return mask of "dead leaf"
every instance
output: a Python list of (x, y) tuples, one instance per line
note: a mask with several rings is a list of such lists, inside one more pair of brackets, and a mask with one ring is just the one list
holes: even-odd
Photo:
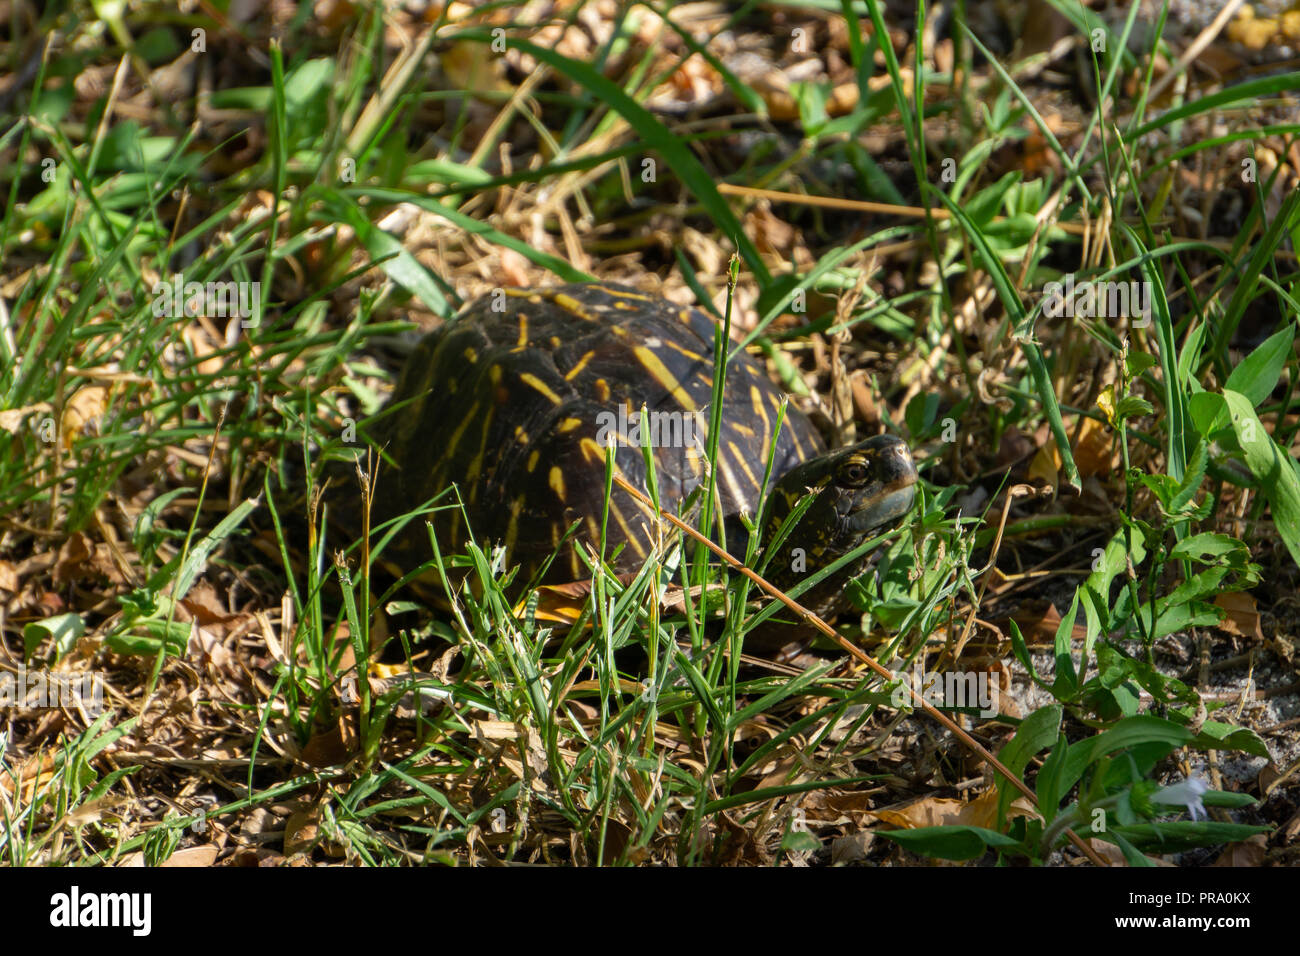
[(61, 585), (88, 578), (94, 578), (114, 584), (125, 583), (120, 570), (112, 559), (109, 547), (105, 544), (95, 543), (83, 532), (73, 532), (60, 548), (52, 573), (54, 584)]
[(158, 866), (166, 868), (185, 868), (208, 867), (213, 865), (218, 855), (218, 847), (211, 844), (206, 844), (176, 851)]
[(59, 549), (58, 557), (52, 572), (53, 580), (56, 585), (62, 585), (81, 577), (81, 571), (90, 560), (93, 553), (93, 545), (82, 532), (73, 532)]
[(788, 222), (782, 219), (772, 211), (769, 204), (761, 203), (754, 206), (745, 216), (745, 234), (752, 236), (763, 254), (774, 254), (787, 260), (796, 248), (804, 248), (803, 243), (798, 241), (800, 237), (798, 230)]
[(1294, 668), (1297, 663), (1297, 640), (1287, 635), (1278, 633), (1269, 644), (1270, 648), (1286, 662), (1288, 666)]
[(302, 853), (309, 853), (320, 841), (318, 814), (314, 807), (304, 810), (299, 810), (291, 813), (285, 824), (284, 853), (287, 857)]
[[(868, 815), (899, 828), (908, 829), (950, 825), (976, 826), (992, 829), (996, 823), (997, 790), (990, 790), (970, 802), (949, 798), (923, 797), (901, 806), (877, 811), (869, 811)], [(1024, 797), (1012, 803), (1008, 813), (1013, 816), (1025, 816), (1034, 814)]]
[(349, 759), (356, 750), (357, 744), (356, 735), (352, 728), (351, 722), (346, 715), (341, 715), (335, 725), (315, 733), (302, 748), (301, 759), (314, 766), (321, 767), (340, 765)]
[(240, 669), (232, 663), (231, 656), (218, 636), (208, 629), (200, 626), (196, 622), (192, 622), (190, 635), (186, 651), (186, 657), (194, 661), (208, 663), (217, 671), (229, 677), (241, 677)]
[(20, 586), (16, 567), (8, 561), (0, 560), (0, 591), (6, 591), (12, 594), (17, 593)]
[[(963, 823), (990, 829), (997, 829), (997, 811), (999, 800), (999, 791), (995, 788), (990, 788), (980, 794), (966, 805), (966, 810), (963, 816)], [(1008, 819), (1037, 816), (1037, 812), (1023, 795), (1012, 801), (1006, 810)]]
[(1246, 592), (1222, 592), (1215, 598), (1215, 604), (1227, 613), (1218, 626), (1222, 630), (1235, 635), (1263, 640), (1260, 617), (1254, 597)]
[(505, 64), (504, 59), (493, 54), (485, 44), (472, 42), (453, 42), (439, 54), (439, 62), (453, 88), (480, 92), (503, 91), (511, 89), (504, 76)]
[(86, 431), (98, 421), (107, 409), (108, 390), (104, 386), (90, 385), (78, 389), (68, 400), (62, 412), (60, 437), (64, 449), (70, 449), (75, 438)]
[(1229, 844), (1214, 862), (1209, 866), (1214, 867), (1258, 867), (1264, 864), (1267, 847), (1265, 834), (1254, 834), (1242, 842)]
[(236, 613), (231, 613), (217, 594), (215, 588), (207, 581), (201, 580), (192, 587), (180, 603), (189, 611), (200, 624), (207, 626), (229, 623), (240, 616)]
[(31, 415), (51, 412), (53, 407), (46, 403), (37, 403), (32, 405), (19, 408), (0, 410), (0, 429), (14, 435), (22, 428), (26, 419)]
[(475, 739), (484, 741), (497, 740), (514, 740), (519, 734), (518, 725), (511, 721), (486, 720), (472, 722), (470, 729)]
[[(1116, 867), (1127, 867), (1128, 863), (1119, 847), (1112, 843), (1095, 838), (1089, 838), (1087, 842), (1092, 850), (1105, 861)], [(1173, 867), (1175, 864), (1163, 858), (1146, 855), (1146, 859), (1158, 867)]]
[(872, 831), (863, 830), (833, 839), (831, 845), (831, 859), (832, 865), (858, 862), (866, 859), (871, 845), (876, 835)]
[(1091, 418), (1083, 418), (1079, 434), (1074, 444), (1073, 455), (1080, 474), (1084, 476), (1101, 476), (1113, 472), (1112, 462), (1111, 437), (1101, 423)]
[(1050, 440), (1037, 450), (1029, 466), (1028, 473), (1028, 478), (1031, 483), (1036, 480), (1047, 484), (1055, 494), (1059, 487), (1059, 471), (1062, 464), (1062, 460), (1054, 440)]

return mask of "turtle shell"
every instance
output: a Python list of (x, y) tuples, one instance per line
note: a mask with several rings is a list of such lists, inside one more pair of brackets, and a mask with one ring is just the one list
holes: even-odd
[[(618, 572), (638, 570), (655, 545), (657, 521), (650, 510), (614, 484), (605, 518), (607, 448), (613, 446), (615, 468), (629, 483), (644, 490), (648, 480), (639, 422), (645, 405), (659, 500), (671, 512), (707, 478), (706, 456), (715, 364), (715, 323), (702, 313), (620, 285), (601, 283), (534, 289), (501, 289), (477, 301), (421, 341), (408, 360), (390, 406), (397, 405), (376, 436), (392, 464), (380, 470), (374, 508), (380, 520), (399, 516), (438, 497), (432, 519), (443, 554), (462, 550), (471, 531), (480, 546), (505, 546), (507, 566), (520, 565), (528, 579), (558, 552), (543, 579), (552, 582), (582, 578), (587, 570), (573, 547), (581, 541), (597, 546), (605, 523), (606, 557)], [(821, 437), (805, 415), (788, 405), (774, 449), (771, 444), (784, 396), (755, 361), (741, 351), (728, 360), (718, 445), (716, 486), (723, 516), (757, 513), (771, 456), (769, 486), (792, 468), (826, 451)], [(423, 560), (432, 555), (423, 523), (415, 520), (397, 542), (401, 558)], [(455, 484), (464, 513), (453, 495), (439, 495)]]

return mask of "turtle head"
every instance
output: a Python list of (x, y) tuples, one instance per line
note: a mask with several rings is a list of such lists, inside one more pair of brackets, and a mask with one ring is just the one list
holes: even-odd
[[(814, 500), (782, 545), (782, 550), (803, 548), (809, 574), (900, 520), (912, 506), (918, 476), (915, 464), (904, 441), (886, 433), (802, 463), (781, 478), (773, 490), (764, 538), (769, 543), (803, 496), (814, 494)], [(789, 563), (778, 560), (774, 567)]]

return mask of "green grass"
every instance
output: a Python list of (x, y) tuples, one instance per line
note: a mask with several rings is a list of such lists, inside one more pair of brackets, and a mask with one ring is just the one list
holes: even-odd
[[(1069, 510), (1014, 515), (998, 554), (1046, 532), (1075, 534), (1091, 569), (1056, 566), (1070, 603), (1043, 674), (1013, 621), (1007, 651), (1049, 700), (1030, 713), (966, 723), (1038, 800), (1038, 818), (1008, 813), (1017, 785), (998, 778), (988, 821), (885, 833), (919, 855), (1060, 862), (1072, 832), (1113, 844), (1132, 866), (1172, 847), (1214, 847), (1255, 833), (1254, 816), (1151, 822), (1154, 785), (1224, 749), (1268, 756), (1263, 740), (1196, 687), (1156, 668), (1156, 646), (1168, 635), (1206, 635), (1220, 620), (1216, 595), (1294, 579), (1300, 554), (1300, 473), (1295, 460), (1298, 193), (1276, 204), (1282, 167), (1254, 182), (1243, 228), (1227, 240), (1182, 237), (1167, 185), (1193, 160), (1267, 137), (1291, 142), (1300, 126), (1253, 124), (1249, 109), (1300, 89), (1297, 74), (1258, 78), (1188, 101), (1148, 103), (1155, 52), (1126, 44), (1134, 18), (1091, 60), (1096, 102), (1073, 153), (1051, 129), (1037, 95), (961, 19), (950, 29), (961, 87), (921, 49), (906, 63), (880, 36), (888, 13), (872, 0), (844, 6), (859, 104), (847, 115), (827, 115), (828, 88), (796, 86), (798, 136), (762, 117), (761, 94), (714, 57), (737, 113), (687, 124), (647, 105), (675, 66), (635, 49), (630, 19), (584, 64), (547, 48), (533, 28), (506, 29), (505, 46), (546, 71), (529, 98), (503, 89), (475, 97), (430, 81), (420, 55), (475, 57), (491, 73), (494, 22), (441, 23), (394, 62), (373, 4), (337, 35), (315, 30), (258, 49), (266, 68), (211, 92), (211, 122), (191, 126), (188, 101), (139, 119), (111, 90), (82, 98), (69, 79), (127, 56), (126, 86), (173, 60), (192, 25), (208, 29), (209, 57), (237, 56), (218, 26), (197, 13), (171, 33), (129, 21), (101, 34), (88, 4), (55, 5), (43, 16), (82, 41), (46, 58), (0, 146), (6, 180), (0, 278), (14, 289), (0, 335), (0, 559), (11, 565), (90, 541), (95, 573), (29, 568), (25, 582), (59, 598), (59, 607), (28, 601), (3, 624), (4, 664), (104, 670), (114, 691), (98, 720), (72, 713), (57, 734), (36, 735), (37, 714), (10, 722), (0, 754), (0, 858), (9, 864), (108, 863), (138, 851), (153, 863), (221, 828), (240, 854), (262, 852), (240, 829), (259, 808), (276, 811), (286, 852), (372, 864), (538, 861), (588, 864), (781, 862), (830, 849), (829, 799), (853, 794), (875, 809), (948, 789), (989, 767), (869, 670), (828, 642), (811, 668), (742, 660), (746, 635), (778, 606), (690, 543), (656, 556), (630, 584), (605, 573), (594, 553), (590, 595), (573, 624), (548, 620), (544, 593), (518, 604), (486, 541), (450, 555), (432, 537), (423, 575), (468, 582), (436, 608), (374, 571), (385, 528), (342, 560), (339, 524), (310, 505), (325, 459), (360, 446), (382, 404), (388, 345), (410, 315), (448, 317), (483, 279), (474, 262), (510, 254), (533, 282), (582, 280), (595, 271), (568, 254), (628, 236), (632, 272), (656, 271), (705, 294), (738, 281), (722, 264), (733, 254), (759, 323), (748, 335), (800, 395), (810, 340), (848, 328), (884, 423), (922, 451), (928, 482), (909, 520), (881, 544), (877, 571), (851, 586), (860, 611), (839, 625), (897, 674), (936, 654), (959, 655), (985, 599), (999, 514), (958, 516), (957, 504), (976, 481), (940, 481), (964, 455), (990, 460), (1003, 435), (1046, 427), (1060, 453), (1059, 488), (1086, 484), (1071, 448), (1085, 417), (1104, 422), (1124, 467), (1102, 478), (1107, 521)], [(924, 206), (921, 221), (773, 205), (799, 222), (811, 266), (761, 251), (738, 199), (718, 183)], [(1150, 324), (1046, 316), (1042, 289), (1081, 260), (1081, 232), (1035, 218), (1052, 201), (1060, 224), (1096, 223), (1079, 280), (1147, 282)], [(154, 285), (181, 270), (187, 281), (259, 283), (263, 294), (247, 329), (154, 314)], [(1061, 174), (1001, 170), (995, 157), (1037, 129)], [(401, 203), (440, 237), (417, 251), (379, 225)], [(858, 309), (838, 317), (831, 299), (856, 285), (877, 250), (909, 239), (912, 252), (882, 254)], [(662, 253), (646, 238), (649, 210), (703, 240)], [(892, 182), (862, 136), (893, 129), (907, 170)], [(1258, 350), (1240, 355), (1245, 323), (1266, 313)], [(510, 202), (541, 205), (545, 245)], [(1285, 616), (1284, 583), (1260, 591), (1259, 605)], [(910, 379), (927, 360), (940, 372), (904, 404)], [(1083, 368), (1108, 370), (1111, 386), (1076, 387)], [(737, 131), (758, 137), (739, 161), (726, 147)], [(1241, 793), (1207, 794), (1207, 806), (1239, 809)], [(1236, 125), (1228, 136), (1197, 133), (1214, 116)], [(239, 613), (212, 619), (205, 588)], [(991, 293), (974, 317), (963, 311), (975, 285)], [(826, 168), (852, 170), (849, 184), (826, 179)], [(192, 620), (221, 638), (195, 643)]]

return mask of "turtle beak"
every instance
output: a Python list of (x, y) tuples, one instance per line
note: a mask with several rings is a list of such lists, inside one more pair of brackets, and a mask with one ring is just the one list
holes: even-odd
[(915, 464), (908, 448), (902, 440), (892, 435), (881, 435), (863, 442), (859, 447), (870, 454), (877, 477), (864, 491), (868, 492), (854, 502), (854, 506), (847, 516), (847, 524), (854, 532), (863, 533), (889, 525), (901, 518), (909, 511), (913, 503), (918, 476)]

